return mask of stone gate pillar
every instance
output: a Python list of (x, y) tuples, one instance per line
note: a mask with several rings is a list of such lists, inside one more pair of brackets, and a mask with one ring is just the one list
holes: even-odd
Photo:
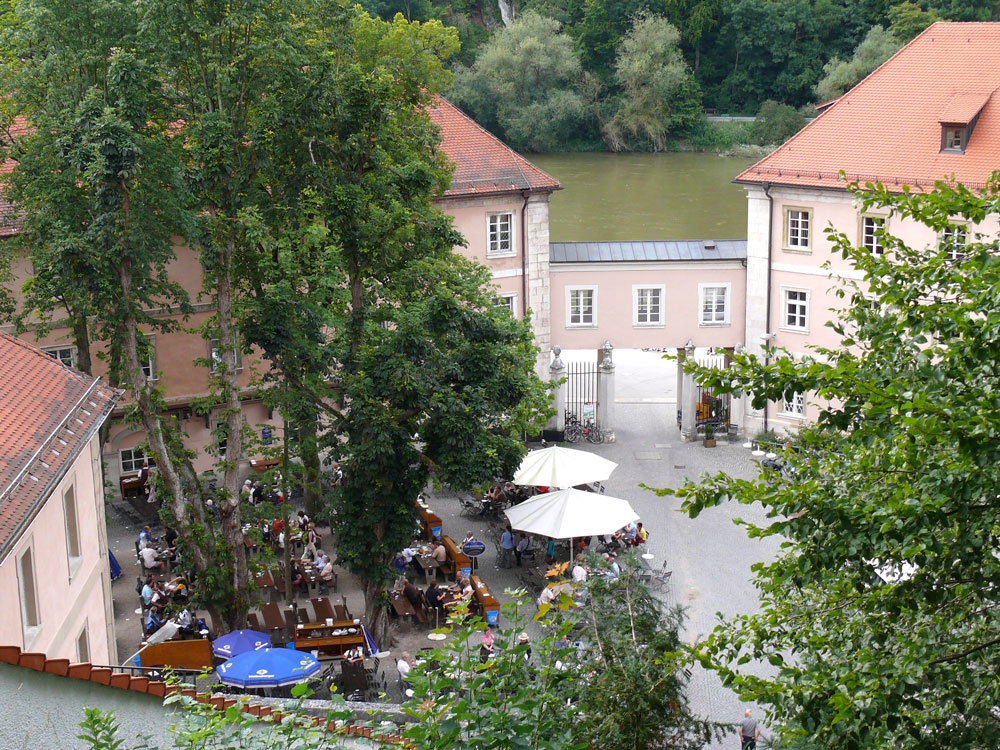
[(558, 432), (561, 436), (565, 429), (566, 396), (567, 392), (566, 372), (567, 368), (561, 359), (561, 347), (557, 345), (552, 348), (553, 358), (549, 367), (549, 382), (556, 384), (553, 389), (553, 407), (557, 413), (549, 419), (546, 425), (546, 429)]
[(610, 341), (606, 341), (603, 346), (603, 354), (602, 361), (599, 366), (598, 401), (598, 411), (597, 415), (598, 425), (605, 436), (605, 442), (613, 443), (616, 439), (614, 431), (615, 421), (615, 365), (612, 358), (613, 347)]
[[(741, 434), (748, 434), (746, 431), (746, 418), (748, 406), (748, 399), (745, 393), (738, 394), (731, 394), (730, 415), (730, 422), (736, 425), (736, 429), (730, 437), (730, 441), (733, 442), (739, 438)], [(727, 369), (731, 367), (733, 354), (739, 354), (743, 353), (745, 348), (742, 344), (738, 344), (733, 348), (727, 350), (725, 365)]]
[[(678, 407), (682, 410), (681, 437), (682, 441), (693, 441), (697, 439), (697, 388), (693, 376), (685, 366), (678, 387)], [(682, 364), (694, 361), (695, 351), (695, 345), (690, 339), (684, 347), (683, 353), (678, 354), (683, 357)]]

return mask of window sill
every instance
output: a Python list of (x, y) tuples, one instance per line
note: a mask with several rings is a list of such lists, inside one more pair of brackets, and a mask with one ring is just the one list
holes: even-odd
[(730, 322), (699, 322), (699, 327), (704, 328), (719, 328), (728, 327), (732, 326)]
[(787, 419), (799, 421), (805, 421), (806, 418), (804, 414), (798, 414), (782, 412), (779, 412), (777, 416)]
[(516, 250), (511, 252), (497, 253), (491, 253), (487, 252), (486, 257), (488, 259), (493, 259), (512, 258), (517, 256)]
[(787, 333), (802, 335), (809, 335), (809, 329), (807, 328), (779, 327), (779, 331)]
[(599, 327), (596, 323), (588, 324), (567, 324), (565, 329), (595, 329)]
[(69, 557), (69, 581), (71, 584), (79, 570), (83, 560), (82, 555), (75, 557)]
[(812, 251), (811, 247), (799, 247), (783, 246), (782, 248), (783, 252), (804, 255), (811, 255)]
[(663, 329), (666, 325), (663, 323), (633, 323), (633, 327), (637, 329)]

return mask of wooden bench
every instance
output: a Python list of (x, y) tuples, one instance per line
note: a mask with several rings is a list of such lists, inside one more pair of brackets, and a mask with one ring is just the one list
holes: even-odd
[(149, 646), (139, 653), (141, 667), (163, 667), (167, 666), (182, 669), (200, 670), (212, 668), (214, 663), (211, 642), (205, 638), (195, 640), (173, 640)]
[(485, 622), (491, 625), (498, 625), (499, 621), (499, 616), (501, 607), (499, 602), (492, 594), (487, 587), (477, 575), (472, 575), (470, 579), (473, 589), (473, 597), (474, 607), (478, 612)]
[(441, 541), (447, 552), (449, 560), (453, 568), (457, 571), (461, 571), (467, 575), (471, 574), (472, 568), (472, 561), (459, 547), (449, 535), (442, 535)]

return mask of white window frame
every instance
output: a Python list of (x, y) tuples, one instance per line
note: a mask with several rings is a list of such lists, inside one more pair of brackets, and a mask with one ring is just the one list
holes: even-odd
[[(811, 290), (797, 287), (782, 287), (782, 303), (780, 329), (784, 331), (799, 333), (809, 333)], [(789, 321), (790, 306), (793, 302), (790, 298), (791, 294), (798, 295), (804, 295), (804, 299), (793, 300), (795, 305), (801, 308), (800, 313), (796, 313), (796, 318), (801, 318), (801, 322), (797, 321), (793, 323)]]
[(89, 623), (85, 620), (83, 627), (75, 640), (76, 646), (77, 663), (90, 663)]
[[(494, 258), (513, 257), (517, 254), (516, 241), (516, 232), (515, 217), (513, 211), (488, 212), (486, 219), (486, 258)], [(502, 247), (503, 241), (500, 236), (502, 231), (501, 222), (506, 218), (508, 229), (507, 249)]]
[(75, 367), (76, 361), (76, 347), (70, 346), (68, 347), (46, 347), (41, 350), (66, 366)]
[(885, 246), (882, 238), (876, 233), (880, 230), (884, 233), (887, 228), (887, 217), (878, 215), (869, 214), (865, 214), (860, 217), (859, 240), (859, 245), (864, 248), (877, 255), (882, 255), (885, 251)]
[(79, 518), (77, 500), (75, 490), (75, 483), (70, 483), (63, 492), (64, 525), (65, 529), (68, 569), (70, 581), (79, 569), (82, 558), (82, 540), (80, 534)]
[[(698, 286), (698, 323), (700, 327), (712, 327), (729, 326), (731, 323), (732, 299), (732, 284), (729, 282), (719, 282), (717, 283), (700, 283)], [(705, 309), (706, 295), (709, 290), (721, 289), (724, 289), (725, 304), (723, 312), (723, 321), (715, 320), (715, 313), (713, 304), (713, 320), (706, 320), (706, 313)]]
[[(121, 473), (136, 472), (140, 471), (147, 460), (152, 467), (153, 462), (138, 445), (128, 449), (121, 449), (119, 453)], [(133, 468), (126, 468), (126, 461), (128, 461)], [(129, 457), (124, 456), (129, 452)]]
[(788, 393), (784, 394), (781, 403), (781, 409), (780, 414), (785, 417), (802, 420), (805, 419), (806, 404), (805, 403), (805, 393), (791, 392), (791, 399), (787, 399)]
[[(598, 328), (598, 287), (595, 285), (579, 285), (566, 288), (566, 328)], [(574, 292), (587, 292), (591, 293), (591, 322), (572, 322)]]
[[(813, 232), (813, 210), (807, 207), (795, 206), (784, 206), (783, 248), (787, 251), (798, 252), (811, 252)], [(796, 224), (793, 235), (793, 220)]]
[[(961, 260), (964, 254), (964, 250), (967, 246), (969, 241), (969, 224), (962, 222), (949, 222), (948, 226), (941, 232), (939, 239), (939, 250), (947, 252), (947, 256), (950, 260), (955, 261)], [(944, 245), (948, 240), (949, 235), (961, 235), (960, 244), (952, 240), (952, 247), (947, 249)]]
[(148, 348), (148, 358), (144, 361), (140, 361), (140, 366), (144, 376), (148, 382), (157, 380), (156, 355), (156, 336), (152, 334), (146, 334), (140, 333)]
[[(216, 374), (220, 371), (220, 367), (222, 360), (220, 355), (221, 349), (221, 339), (211, 339), (209, 342), (209, 352), (210, 370), (212, 374)], [(236, 370), (240, 372), (243, 368), (241, 350), (237, 347), (235, 351)]]
[[(37, 570), (34, 557), (33, 545), (29, 544), (17, 557), (17, 572), (19, 597), (23, 635), (25, 649), (29, 648), (41, 630), (42, 626), (42, 615), (38, 593)], [(25, 562), (27, 558), (27, 570), (31, 574), (25, 577)]]
[(498, 294), (495, 304), (496, 307), (507, 309), (514, 318), (518, 318), (518, 308), (517, 301), (518, 295), (515, 293), (504, 292)]
[[(664, 328), (665, 285), (638, 284), (632, 286), (633, 308), (633, 326), (637, 328)], [(656, 292), (658, 297), (657, 301), (656, 320), (650, 319), (649, 310), (646, 310), (647, 321), (640, 320), (640, 299), (644, 292)]]

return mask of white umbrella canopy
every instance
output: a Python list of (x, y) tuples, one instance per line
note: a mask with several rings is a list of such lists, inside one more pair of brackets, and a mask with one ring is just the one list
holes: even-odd
[(563, 488), (600, 481), (607, 479), (616, 467), (616, 463), (591, 453), (557, 446), (529, 452), (525, 457), (513, 478), (515, 484), (525, 486), (541, 486)]
[(627, 525), (638, 520), (639, 516), (626, 500), (570, 488), (535, 496), (527, 501), (504, 511), (513, 529), (560, 539), (610, 534)]

